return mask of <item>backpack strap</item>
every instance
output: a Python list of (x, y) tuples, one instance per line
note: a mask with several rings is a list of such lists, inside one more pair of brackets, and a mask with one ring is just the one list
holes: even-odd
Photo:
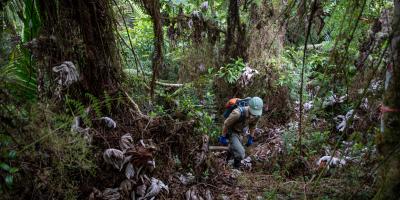
[(239, 107), (240, 114), (239, 121), (242, 122), (244, 118), (245, 113), (243, 112), (245, 112), (244, 108), (239, 106), (238, 109)]

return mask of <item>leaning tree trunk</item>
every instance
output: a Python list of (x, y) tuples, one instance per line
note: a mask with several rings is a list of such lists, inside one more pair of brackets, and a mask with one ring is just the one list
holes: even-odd
[(163, 55), (162, 51), (163, 45), (163, 34), (161, 18), (160, 9), (160, 4), (159, 0), (141, 0), (141, 2), (145, 9), (147, 13), (151, 16), (153, 24), (154, 40), (154, 53), (152, 63), (152, 68), (153, 72), (152, 77), (150, 88), (150, 95), (153, 100), (154, 98), (154, 90), (156, 81), (158, 74), (159, 69), (162, 67), (163, 63)]
[[(49, 82), (53, 81), (55, 75), (51, 68), (66, 61), (70, 61), (76, 65), (79, 70), (79, 82), (71, 86), (68, 90), (75, 89), (80, 91), (73, 94), (80, 94), (89, 93), (99, 97), (106, 93), (113, 94), (119, 89), (121, 78), (121, 67), (117, 50), (116, 45), (112, 22), (113, 21), (112, 8), (109, 0), (39, 0), (39, 4), (40, 14), (43, 26), (41, 30), (40, 36), (37, 40), (38, 44), (36, 54), (39, 66), (39, 77), (47, 77)], [(47, 91), (53, 92), (48, 87)]]
[(383, 112), (383, 122), (382, 126), (383, 132), (383, 137), (378, 146), (379, 151), (384, 158), (380, 171), (380, 187), (374, 199), (383, 199), (387, 200), (399, 198), (400, 182), (400, 106), (400, 39), (400, 0), (394, 0), (394, 14), (392, 28), (393, 33), (391, 43), (392, 59), (387, 70), (384, 99), (381, 111)]

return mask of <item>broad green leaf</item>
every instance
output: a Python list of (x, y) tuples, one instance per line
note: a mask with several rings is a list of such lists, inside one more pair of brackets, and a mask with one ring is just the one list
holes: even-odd
[(15, 150), (11, 150), (8, 154), (8, 158), (13, 159), (15, 159), (16, 155), (16, 151)]
[(11, 174), (18, 172), (19, 169), (14, 167), (12, 167), (9, 171), (10, 175)]
[(4, 170), (5, 171), (9, 172), (9, 171), (11, 168), (9, 165), (3, 162), (1, 163), (0, 164), (0, 168)]
[(13, 176), (11, 175), (7, 175), (5, 178), (6, 185), (7, 185), (10, 189), (13, 183)]

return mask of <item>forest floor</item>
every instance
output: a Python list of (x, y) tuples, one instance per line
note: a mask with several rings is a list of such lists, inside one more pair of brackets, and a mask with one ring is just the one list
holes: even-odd
[[(134, 128), (142, 129), (141, 134), (135, 134), (139, 138), (145, 138), (151, 134), (152, 142), (158, 147), (153, 159), (159, 164), (153, 169), (140, 174), (139, 177), (145, 177), (135, 181), (136, 188), (141, 188), (142, 184), (149, 186), (151, 177), (156, 177), (168, 186), (168, 193), (164, 192), (160, 193), (162, 199), (262, 199), (328, 199), (361, 198), (366, 194), (371, 194), (371, 182), (368, 177), (358, 174), (354, 175), (354, 171), (346, 166), (333, 168), (328, 171), (325, 166), (320, 166), (316, 164), (321, 155), (314, 155), (306, 158), (295, 153), (289, 154), (285, 151), (283, 135), (286, 128), (282, 126), (273, 128), (259, 127), (256, 132), (256, 142), (250, 147), (246, 148), (246, 156), (239, 170), (232, 167), (233, 160), (227, 161), (227, 152), (221, 151), (212, 151), (204, 152), (204, 142), (201, 135), (187, 136), (193, 133), (193, 120), (177, 123), (172, 120), (154, 118)], [(113, 170), (114, 172), (106, 175), (118, 176), (122, 178), (103, 178), (114, 180), (107, 185), (116, 185), (125, 178)], [(110, 142), (109, 146), (116, 146), (118, 137), (113, 135), (115, 145)], [(93, 184), (104, 188), (104, 182), (99, 182), (103, 184)], [(125, 127), (124, 130), (132, 130), (134, 127)], [(107, 172), (107, 167), (102, 172)]]

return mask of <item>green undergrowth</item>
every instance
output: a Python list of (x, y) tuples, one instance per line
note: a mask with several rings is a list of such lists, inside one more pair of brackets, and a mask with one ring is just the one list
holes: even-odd
[(215, 97), (212, 87), (213, 81), (209, 75), (205, 75), (200, 77), (191, 83), (186, 84), (182, 87), (172, 92), (165, 91), (160, 88), (157, 90), (160, 97), (158, 106), (156, 108), (152, 113), (157, 115), (170, 114), (174, 116), (179, 120), (195, 120), (195, 132), (198, 134), (206, 134), (214, 138), (219, 134), (219, 128), (216, 122), (217, 115)]
[[(24, 187), (28, 187), (30, 191), (35, 191), (34, 197), (46, 197), (50, 199), (75, 199), (79, 197), (80, 187), (87, 177), (92, 177), (96, 174), (97, 168), (93, 154), (93, 149), (82, 134), (71, 132), (71, 122), (74, 120), (72, 115), (51, 112), (49, 106), (42, 104), (38, 104), (39, 106), (32, 108), (29, 112), (29, 122), (23, 127), (21, 127), (21, 132), (13, 139), (19, 143), (9, 141), (2, 151), (8, 151), (9, 158), (5, 162), (13, 166), (8, 172), (13, 176), (13, 184), (6, 182), (8, 188), (2, 192), (5, 198), (15, 195), (15, 192), (21, 192)], [(8, 140), (1, 140), (3, 145)], [(20, 196), (29, 195), (22, 192)], [(15, 173), (11, 173), (12, 169)]]

